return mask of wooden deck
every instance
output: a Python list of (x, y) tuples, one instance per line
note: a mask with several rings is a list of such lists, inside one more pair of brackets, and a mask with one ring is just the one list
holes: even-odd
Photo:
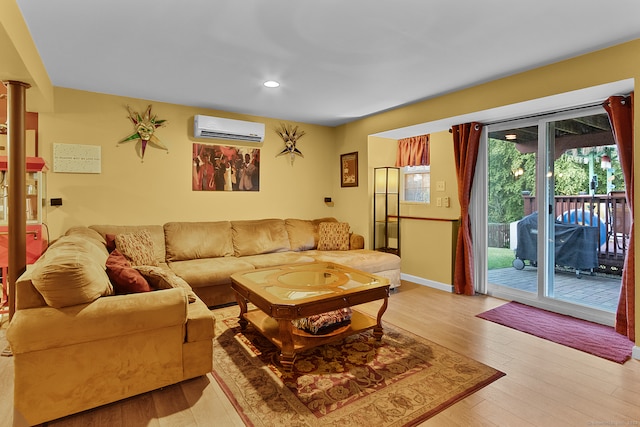
[[(586, 273), (581, 273), (579, 279), (574, 271), (566, 271), (556, 270), (554, 277), (554, 295), (556, 299), (586, 306), (610, 312), (616, 312), (621, 285), (621, 277), (597, 273), (593, 275)], [(537, 293), (537, 267), (526, 266), (522, 271), (511, 268), (488, 270), (488, 282), (490, 283), (530, 292)]]

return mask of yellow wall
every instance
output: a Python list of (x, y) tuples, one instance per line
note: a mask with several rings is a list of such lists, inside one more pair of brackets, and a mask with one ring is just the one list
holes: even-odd
[[(454, 240), (460, 213), (460, 207), (457, 195), (457, 188), (451, 135), (447, 130), (430, 134), (431, 184), (431, 204), (401, 203), (400, 212), (402, 217), (410, 217), (401, 220), (401, 270), (404, 274), (445, 285), (452, 285), (452, 252), (456, 249)], [(373, 200), (373, 168), (383, 166), (394, 166), (396, 158), (397, 140), (371, 136), (368, 139), (369, 185), (368, 190), (369, 200)], [(437, 206), (436, 198), (444, 199), (446, 196), (451, 200), (450, 207)], [(435, 184), (439, 181), (445, 182), (445, 191), (437, 191)], [(369, 220), (372, 224), (372, 202), (370, 202)]]
[[(177, 220), (194, 221), (278, 217), (312, 218), (335, 215), (334, 209), (325, 205), (324, 196), (331, 197), (333, 191), (326, 165), (339, 162), (332, 149), (335, 130), (327, 127), (304, 124), (299, 125), (307, 134), (300, 139), (297, 146), (305, 157), (296, 157), (292, 166), (288, 156), (275, 157), (285, 145), (274, 129), (282, 122), (272, 119), (237, 115), (228, 113), (66, 89), (55, 88), (55, 113), (40, 113), (40, 153), (52, 168), (53, 143), (99, 145), (102, 151), (102, 174), (57, 173), (49, 171), (47, 196), (64, 199), (61, 207), (48, 207), (48, 224), (53, 239), (71, 226), (103, 223), (120, 224), (158, 224)], [(266, 136), (261, 148), (260, 192), (203, 192), (191, 190), (192, 142), (233, 145), (231, 141), (193, 139), (193, 118), (195, 114), (217, 115), (229, 118), (265, 122)], [(134, 142), (116, 143), (133, 132), (133, 127), (128, 118), (127, 104), (135, 111), (143, 112), (149, 103), (159, 119), (166, 119), (169, 124), (156, 130), (156, 136), (169, 148), (169, 152), (148, 146), (143, 163), (137, 155)], [(352, 223), (354, 232), (365, 232), (364, 227)]]

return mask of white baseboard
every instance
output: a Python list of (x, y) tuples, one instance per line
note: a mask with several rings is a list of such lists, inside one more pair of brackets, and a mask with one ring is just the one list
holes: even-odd
[(410, 281), (410, 282), (429, 287), (448, 292), (452, 292), (452, 286), (442, 283), (407, 274), (401, 272), (401, 279), (404, 280)]
[(637, 345), (633, 347), (632, 352), (632, 358), (638, 360), (640, 360), (640, 346), (637, 346)]

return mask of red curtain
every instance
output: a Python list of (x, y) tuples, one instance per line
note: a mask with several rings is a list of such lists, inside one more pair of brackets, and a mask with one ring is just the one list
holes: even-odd
[(396, 163), (396, 167), (428, 165), (430, 165), (429, 150), (429, 135), (421, 135), (398, 140), (398, 146)]
[(461, 208), (461, 222), (457, 239), (454, 278), (454, 292), (458, 294), (475, 295), (473, 279), (473, 256), (472, 239), (469, 212), (469, 206), (475, 169), (479, 148), (482, 127), (480, 123), (473, 122), (454, 126), (452, 128), (456, 169), (458, 184), (458, 195)]
[(633, 151), (633, 93), (629, 96), (612, 96), (604, 103), (604, 107), (608, 114), (618, 150), (619, 159), (624, 178), (626, 189), (626, 199), (631, 215), (630, 237), (628, 250), (625, 258), (622, 277), (622, 287), (616, 315), (615, 329), (619, 333), (628, 337), (631, 341), (635, 341), (635, 270), (633, 204), (634, 198), (634, 174)]

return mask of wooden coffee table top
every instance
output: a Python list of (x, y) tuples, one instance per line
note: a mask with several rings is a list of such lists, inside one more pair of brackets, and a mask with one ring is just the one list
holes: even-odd
[(289, 265), (260, 269), (247, 272), (236, 273), (231, 276), (233, 289), (240, 295), (274, 318), (284, 318), (293, 319), (321, 313), (343, 307), (347, 307), (382, 298), (388, 294), (389, 283), (387, 279), (334, 263), (319, 262), (315, 263)]

